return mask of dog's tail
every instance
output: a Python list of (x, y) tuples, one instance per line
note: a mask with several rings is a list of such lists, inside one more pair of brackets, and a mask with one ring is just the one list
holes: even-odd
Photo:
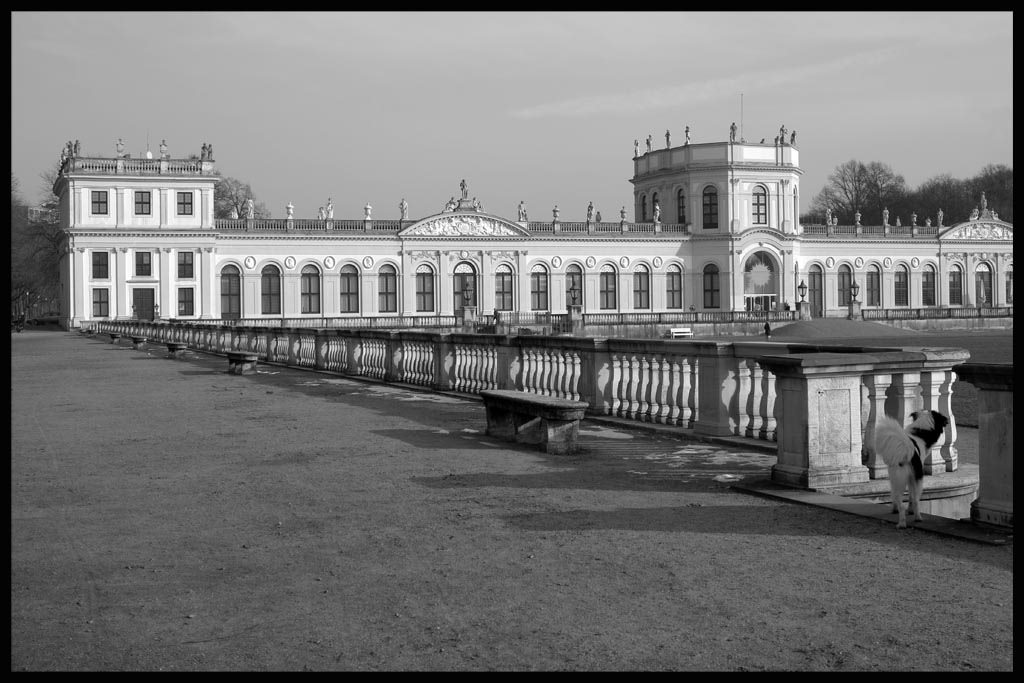
[(901, 424), (891, 417), (883, 416), (876, 421), (874, 433), (875, 447), (875, 452), (880, 455), (887, 466), (896, 466), (900, 465), (911, 466), (912, 457), (917, 454), (917, 450)]

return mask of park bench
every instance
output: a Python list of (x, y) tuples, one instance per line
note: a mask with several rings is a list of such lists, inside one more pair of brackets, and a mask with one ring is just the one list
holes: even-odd
[(257, 359), (258, 357), (256, 353), (239, 351), (228, 351), (227, 355), (229, 363), (228, 373), (233, 374), (252, 374), (256, 372)]
[(121, 337), (121, 333), (109, 333), (110, 339), (112, 344), (118, 343)]
[(584, 402), (511, 390), (487, 390), (479, 392), (486, 408), (487, 435), (521, 443), (534, 444), (547, 453), (568, 454), (576, 451), (580, 420), (582, 419), (589, 404)]
[(187, 349), (187, 343), (183, 342), (171, 341), (166, 343), (170, 357), (174, 358), (182, 356), (184, 351)]
[(147, 338), (143, 336), (138, 336), (132, 335), (131, 338), (133, 343), (133, 347), (138, 350), (143, 348), (147, 341)]
[(683, 327), (679, 328), (670, 328), (666, 334), (666, 337), (670, 339), (686, 339), (693, 338), (693, 333), (691, 328), (687, 327)]

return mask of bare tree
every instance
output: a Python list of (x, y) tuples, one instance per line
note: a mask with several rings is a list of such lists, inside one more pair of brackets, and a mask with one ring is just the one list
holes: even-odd
[(221, 175), (220, 181), (216, 184), (214, 194), (214, 218), (230, 218), (233, 209), (237, 217), (245, 217), (245, 205), (248, 199), (253, 199), (254, 205), (254, 215), (258, 218), (266, 218), (271, 216), (263, 203), (256, 201), (250, 185), (234, 178)]

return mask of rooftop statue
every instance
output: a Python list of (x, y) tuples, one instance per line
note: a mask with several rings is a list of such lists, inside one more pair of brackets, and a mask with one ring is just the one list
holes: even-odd
[(639, 157), (639, 142), (636, 138), (634, 141), (634, 158)]
[(294, 206), (290, 201), (286, 206), (286, 214), (288, 219), (292, 219), (294, 212)]
[(939, 207), (937, 214), (937, 224), (940, 228), (941, 227), (943, 226), (943, 219), (944, 215), (943, 210)]
[(325, 220), (326, 218), (326, 214), (325, 210), (323, 206), (319, 207), (318, 208), (318, 220)]
[(400, 217), (402, 221), (408, 219), (408, 204), (403, 197), (399, 205), (400, 211)]
[(649, 154), (652, 150), (652, 136), (650, 135), (649, 134), (646, 140), (646, 150)]
[(521, 201), (518, 208), (518, 220), (522, 222), (527, 221), (527, 212), (525, 206), (525, 202)]
[(332, 199), (329, 197), (326, 207), (326, 219), (333, 219), (333, 215), (334, 209)]
[(116, 143), (116, 147), (117, 157), (121, 158), (124, 157), (124, 144), (121, 138), (119, 138)]
[(730, 126), (730, 142), (735, 142), (736, 138), (737, 127), (735, 121)]
[(463, 179), (460, 184), (462, 195), (462, 199), (468, 199), (468, 187), (465, 179)]
[(670, 140), (670, 130), (667, 129), (665, 134), (666, 144), (666, 148), (670, 148), (671, 147)]
[(685, 145), (689, 145), (691, 141), (690, 133), (690, 129), (688, 125), (686, 125), (684, 133), (685, 139), (684, 143)]

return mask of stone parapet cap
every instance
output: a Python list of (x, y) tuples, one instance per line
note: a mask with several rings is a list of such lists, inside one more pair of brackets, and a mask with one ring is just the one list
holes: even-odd
[[(805, 353), (786, 355), (764, 355), (757, 358), (758, 362), (772, 370), (775, 374), (800, 375), (823, 375), (895, 373), (927, 369), (937, 366), (949, 367), (955, 365), (958, 358), (968, 355), (966, 351), (958, 349), (928, 349), (908, 351), (876, 351), (864, 353), (837, 353), (833, 352)], [(936, 351), (950, 352), (946, 358), (940, 358), (932, 354)]]

